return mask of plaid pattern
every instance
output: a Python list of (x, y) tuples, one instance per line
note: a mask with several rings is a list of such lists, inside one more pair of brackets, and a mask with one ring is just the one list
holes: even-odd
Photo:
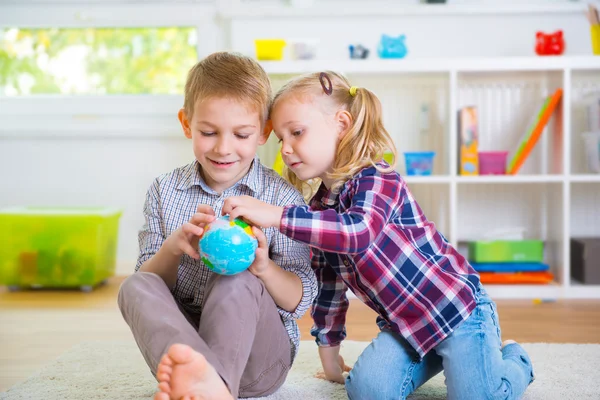
[(346, 337), (345, 320), (348, 303), (346, 292), (348, 287), (366, 304), (378, 313), (377, 323), (381, 329), (390, 329), (401, 334), (422, 357), (445, 338), (467, 318), (476, 305), (475, 296), (479, 283), (478, 274), (424, 215), (402, 178), (395, 172), (382, 174), (373, 167), (367, 167), (347, 182), (337, 194), (329, 191), (322, 185), (308, 206), (286, 206), (282, 217), (280, 230), (287, 236), (314, 247), (312, 263), (319, 283), (319, 293), (313, 306), (312, 313), (315, 324), (311, 332), (319, 346), (331, 346), (339, 344)]
[[(291, 204), (306, 204), (301, 194), (272, 170), (264, 167), (256, 156), (248, 173), (235, 185), (219, 194), (206, 185), (199, 173), (200, 166), (197, 161), (156, 178), (148, 190), (143, 212), (146, 221), (138, 235), (140, 251), (135, 270), (139, 269), (143, 263), (157, 253), (166, 238), (190, 219), (200, 204), (212, 205), (216, 215), (220, 215), (224, 200), (231, 196), (249, 195), (268, 203), (283, 206)], [(281, 317), (292, 343), (292, 358), (296, 354), (299, 344), (300, 333), (295, 320), (300, 318), (310, 307), (316, 295), (317, 287), (315, 275), (310, 266), (310, 251), (307, 245), (293, 241), (280, 233), (274, 227), (264, 230), (270, 250), (270, 258), (283, 269), (298, 274), (303, 284), (303, 297), (294, 313), (279, 309)], [(179, 266), (177, 282), (172, 292), (176, 300), (190, 313), (200, 313), (207, 279), (212, 272), (199, 260), (183, 255)]]

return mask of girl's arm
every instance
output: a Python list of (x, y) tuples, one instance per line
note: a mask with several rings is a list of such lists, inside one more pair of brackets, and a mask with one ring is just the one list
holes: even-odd
[(280, 231), (288, 237), (325, 251), (343, 254), (352, 254), (361, 253), (371, 246), (375, 239), (383, 230), (392, 215), (401, 213), (404, 184), (395, 174), (376, 174), (357, 177), (345, 186), (340, 194), (340, 200), (345, 203), (350, 202), (349, 206), (342, 214), (333, 209), (313, 210), (307, 206), (288, 206), (284, 208), (280, 224)]

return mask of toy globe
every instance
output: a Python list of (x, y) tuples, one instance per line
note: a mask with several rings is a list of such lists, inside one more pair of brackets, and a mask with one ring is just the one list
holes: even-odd
[(228, 216), (217, 218), (217, 219), (211, 223), (205, 226), (205, 230), (199, 241), (200, 256), (205, 265), (211, 270), (219, 274), (226, 275), (234, 275), (247, 269), (253, 263), (255, 256), (255, 252), (258, 246), (258, 242), (249, 225), (240, 219), (230, 220)]

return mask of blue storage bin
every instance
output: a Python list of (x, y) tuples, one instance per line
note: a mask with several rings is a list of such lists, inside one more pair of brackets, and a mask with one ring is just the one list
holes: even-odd
[(433, 160), (436, 153), (434, 152), (404, 152), (405, 159), (406, 163), (406, 175), (431, 175), (433, 167)]

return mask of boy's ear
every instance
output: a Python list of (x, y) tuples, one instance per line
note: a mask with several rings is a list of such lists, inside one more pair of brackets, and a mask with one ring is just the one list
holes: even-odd
[(192, 134), (190, 126), (190, 121), (188, 120), (185, 112), (184, 109), (180, 109), (178, 113), (178, 118), (180, 122), (185, 135), (188, 139), (192, 139)]
[(259, 140), (259, 145), (262, 145), (266, 143), (273, 129), (272, 121), (270, 119), (266, 121), (262, 134)]
[(336, 121), (339, 128), (338, 135), (338, 139), (341, 139), (350, 129), (352, 127), (353, 121), (352, 115), (348, 111), (344, 110), (339, 110), (336, 115)]

